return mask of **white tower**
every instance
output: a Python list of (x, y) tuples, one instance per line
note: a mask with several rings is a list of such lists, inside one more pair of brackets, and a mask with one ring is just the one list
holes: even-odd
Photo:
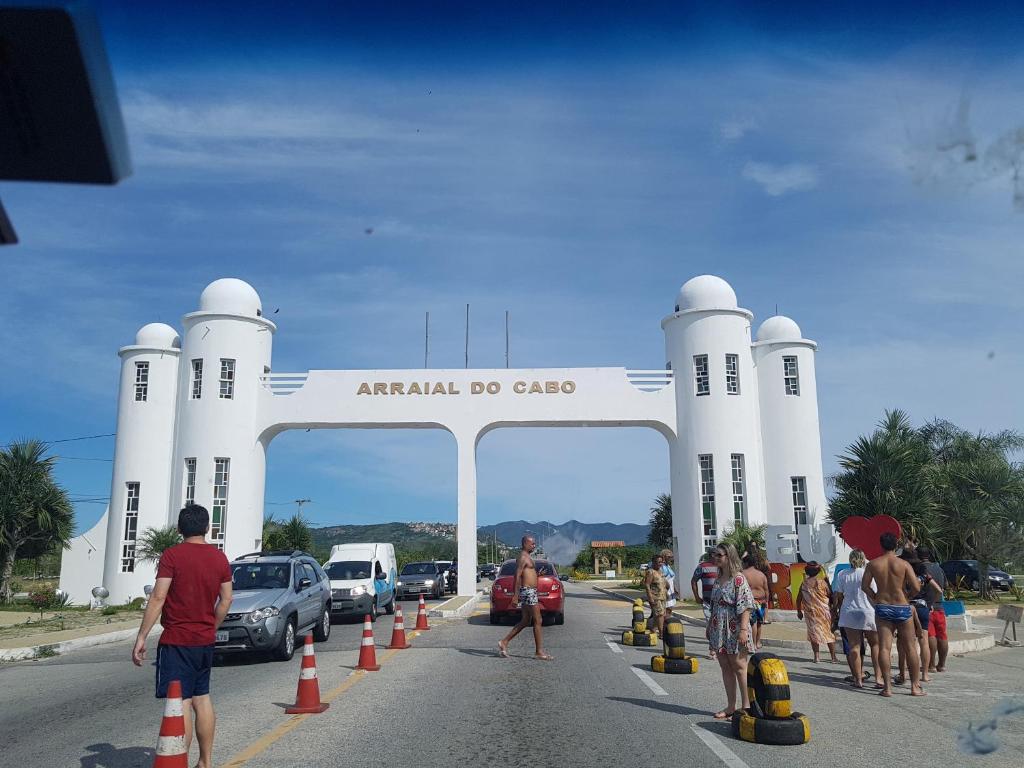
[(121, 603), (144, 595), (143, 586), (154, 583), (156, 563), (138, 562), (136, 551), (138, 539), (147, 528), (161, 528), (167, 525), (167, 501), (170, 484), (170, 461), (173, 449), (180, 347), (177, 331), (168, 325), (153, 322), (138, 330), (134, 344), (118, 350), (122, 361), (119, 389), (115, 448), (106, 538), (106, 553), (102, 584), (109, 590), (111, 603)]
[(681, 287), (674, 313), (663, 320), (668, 360), (674, 372), (678, 438), (670, 453), (673, 526), (680, 572), (695, 566), (706, 547), (710, 546), (738, 520), (754, 524), (765, 522), (759, 420), (758, 384), (751, 353), (750, 325), (752, 313), (738, 307), (735, 293), (726, 281), (709, 274), (691, 279)]
[(201, 294), (199, 311), (185, 315), (179, 383), (178, 429), (173, 462), (174, 481), (169, 498), (168, 520), (176, 521), (179, 508), (192, 501), (208, 509), (212, 518), (209, 540), (222, 548), (230, 559), (261, 548), (265, 467), (265, 446), (258, 441), (255, 432), (262, 375), (270, 371), (272, 336), (277, 326), (263, 317), (260, 297), (250, 285), (235, 278), (223, 278), (208, 285)]
[[(815, 342), (803, 338), (799, 326), (788, 317), (774, 316), (765, 320), (758, 330), (753, 348), (760, 394), (761, 430), (764, 449), (765, 483), (769, 524), (787, 527), (800, 535), (799, 553), (807, 560), (829, 561), (834, 556), (832, 536), (819, 537), (810, 535), (812, 530), (825, 524), (824, 518), (827, 507), (823, 478), (815, 371)], [(822, 545), (818, 548), (812, 538)]]

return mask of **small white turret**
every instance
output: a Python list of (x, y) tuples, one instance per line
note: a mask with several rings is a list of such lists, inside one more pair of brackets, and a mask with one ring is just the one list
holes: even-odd
[(199, 311), (185, 315), (179, 386), (178, 432), (174, 454), (174, 479), (168, 513), (175, 520), (179, 508), (192, 501), (207, 508), (212, 518), (209, 540), (222, 548), (230, 558), (259, 549), (262, 536), (265, 448), (254, 433), (262, 384), (260, 377), (270, 371), (272, 338), (277, 326), (263, 317), (259, 294), (246, 282), (233, 278), (222, 278), (208, 285), (200, 295)]
[(761, 428), (764, 453), (768, 523), (796, 529), (800, 540), (799, 552), (806, 559), (830, 560), (833, 555), (831, 551), (812, 551), (812, 538), (831, 541), (831, 537), (810, 537), (811, 528), (823, 525), (827, 508), (822, 469), (815, 371), (815, 342), (803, 338), (798, 324), (786, 316), (774, 316), (765, 320), (758, 330), (753, 346), (760, 396)]
[(111, 603), (121, 603), (144, 595), (143, 586), (154, 583), (156, 563), (138, 561), (136, 549), (139, 539), (148, 528), (161, 528), (167, 524), (167, 501), (171, 479), (170, 460), (172, 455), (177, 399), (180, 343), (177, 331), (166, 324), (152, 323), (141, 327), (133, 344), (118, 351), (122, 361), (119, 389), (116, 438), (106, 538), (106, 552), (102, 587), (109, 589)]
[(738, 521), (757, 524), (764, 521), (763, 487), (758, 409), (758, 391), (751, 353), (750, 324), (753, 314), (738, 306), (735, 292), (725, 280), (709, 274), (690, 279), (679, 291), (675, 312), (663, 320), (668, 361), (674, 371), (678, 440), (671, 453), (671, 487), (674, 510), (674, 534), (678, 540), (680, 568), (695, 566), (706, 547), (712, 545)]

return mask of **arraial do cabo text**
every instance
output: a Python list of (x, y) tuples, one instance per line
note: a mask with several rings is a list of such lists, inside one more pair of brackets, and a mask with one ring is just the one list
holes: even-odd
[[(451, 382), (414, 382), (361, 382), (357, 390), (357, 395), (460, 395), (464, 394), (477, 395), (496, 395), (502, 392), (502, 383), (495, 381), (473, 381), (466, 384)], [(576, 392), (576, 383), (571, 380), (563, 380), (531, 381), (517, 380), (512, 385), (511, 389), (514, 394), (525, 395), (570, 395)]]

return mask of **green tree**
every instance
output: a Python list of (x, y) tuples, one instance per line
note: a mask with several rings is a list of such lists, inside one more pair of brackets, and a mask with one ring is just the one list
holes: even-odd
[(271, 516), (264, 519), (263, 546), (264, 551), (287, 550), (297, 550), (310, 551), (313, 545), (313, 536), (308, 524), (301, 514), (297, 513), (283, 523), (278, 522)]
[(182, 542), (182, 538), (175, 525), (162, 528), (147, 528), (139, 537), (136, 548), (136, 556), (139, 561), (153, 563), (156, 569), (159, 565), (159, 561), (164, 551)]
[(56, 458), (45, 456), (47, 445), (37, 440), (26, 440), (13, 443), (8, 448), (0, 449), (0, 601), (9, 602), (12, 598), (12, 575), (14, 564), (20, 553), (31, 552), (33, 557), (53, 546), (68, 548), (74, 529), (74, 512), (66, 492), (52, 477)]
[(941, 535), (941, 522), (935, 511), (926, 477), (926, 469), (931, 460), (931, 452), (926, 440), (912, 427), (905, 412), (889, 410), (870, 436), (858, 438), (839, 458), (840, 471), (831, 479), (836, 492), (831, 501), (827, 520), (838, 528), (850, 516), (871, 517), (882, 514), (891, 516), (900, 522), (907, 534), (921, 541), (930, 541)]
[(663, 493), (657, 496), (650, 510), (649, 524), (650, 528), (647, 540), (650, 545), (657, 547), (672, 547), (672, 509), (671, 498), (669, 494)]
[(740, 522), (735, 522), (732, 530), (727, 533), (720, 538), (720, 543), (729, 543), (734, 546), (741, 557), (751, 543), (755, 543), (762, 552), (765, 548), (765, 535), (767, 524), (753, 526)]

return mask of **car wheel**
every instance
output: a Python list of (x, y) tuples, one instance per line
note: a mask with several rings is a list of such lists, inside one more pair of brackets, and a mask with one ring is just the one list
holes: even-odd
[(295, 648), (296, 636), (295, 617), (290, 617), (287, 622), (281, 639), (278, 645), (273, 652), (274, 658), (280, 661), (290, 661), (293, 657)]
[(565, 617), (563, 612), (559, 612), (561, 613), (556, 614), (554, 622), (555, 625), (564, 625)]
[(489, 620), (491, 625), (496, 625), (501, 623), (501, 617), (497, 614), (492, 611), (489, 615)]
[(313, 632), (314, 642), (324, 642), (328, 640), (331, 632), (331, 617), (329, 607), (326, 607), (322, 619), (314, 629)]

